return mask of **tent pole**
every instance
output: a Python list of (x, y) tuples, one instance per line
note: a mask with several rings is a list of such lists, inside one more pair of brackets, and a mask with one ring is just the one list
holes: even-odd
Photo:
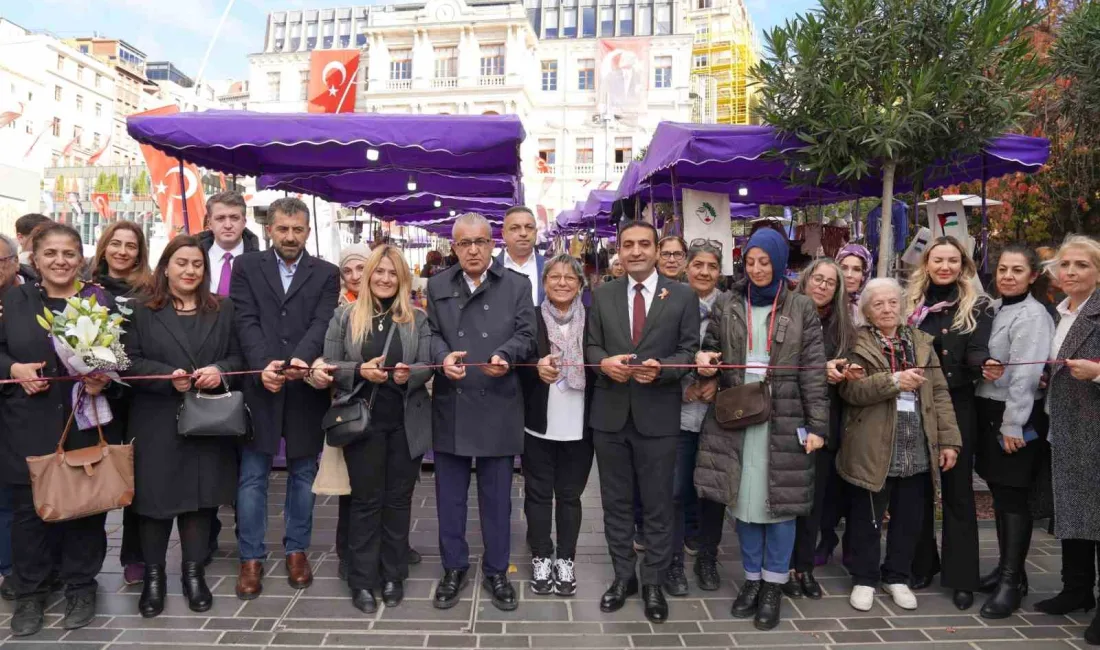
[(183, 230), (184, 234), (191, 234), (190, 230), (189, 221), (187, 193), (187, 184), (184, 165), (182, 158), (179, 159), (179, 170), (178, 177), (181, 188), (180, 193), (183, 217)]
[(986, 199), (987, 195), (987, 174), (985, 162), (985, 153), (983, 150), (982, 157), (981, 199), (982, 227), (981, 231), (982, 257), (980, 268), (981, 273), (986, 273), (988, 269), (988, 226), (987, 203)]
[(316, 194), (313, 197), (313, 217), (316, 255), (320, 258), (319, 239), (319, 231), (317, 209)]

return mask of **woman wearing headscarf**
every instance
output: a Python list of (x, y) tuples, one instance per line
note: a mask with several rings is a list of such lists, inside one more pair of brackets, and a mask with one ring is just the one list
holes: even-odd
[[(784, 278), (790, 249), (784, 236), (771, 229), (760, 229), (750, 238), (745, 255), (745, 277), (717, 300), (697, 361), (700, 376), (715, 376), (717, 360), (746, 367), (720, 371), (718, 403), (722, 401), (721, 391), (764, 381), (770, 382), (771, 415), (766, 422), (728, 431), (716, 422), (716, 409), (709, 410), (701, 431), (694, 481), (702, 500), (701, 511), (700, 553), (713, 553), (717, 548), (726, 504), (736, 521), (746, 579), (730, 613), (739, 619), (754, 616), (757, 629), (770, 630), (779, 624), (782, 587), (788, 580), (788, 571), (796, 533), (796, 517), (811, 513), (814, 484), (814, 458), (810, 454), (826, 444), (829, 410), (821, 323), (812, 299), (786, 288)], [(773, 366), (802, 368), (798, 370), (768, 370)]]
[(873, 259), (869, 250), (862, 245), (850, 243), (840, 249), (835, 258), (843, 273), (844, 290), (848, 298), (848, 302), (853, 322), (856, 326), (863, 325), (863, 318), (858, 306), (860, 295), (872, 275), (873, 269)]

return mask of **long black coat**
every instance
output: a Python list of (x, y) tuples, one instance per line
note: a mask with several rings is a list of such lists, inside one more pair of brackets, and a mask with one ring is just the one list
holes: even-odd
[[(29, 485), (26, 457), (50, 454), (55, 450), (71, 410), (72, 381), (50, 382), (48, 391), (28, 396), (19, 384), (0, 385), (0, 482), (18, 485)], [(13, 363), (47, 362), (41, 374), (47, 377), (67, 376), (69, 372), (59, 363), (48, 334), (37, 322), (35, 317), (43, 312), (42, 289), (35, 283), (27, 283), (9, 289), (3, 296), (3, 314), (0, 318), (0, 379), (11, 379), (10, 369)], [(66, 449), (77, 449), (97, 444), (98, 435), (95, 429), (77, 430), (75, 420), (66, 443)], [(114, 420), (103, 428), (108, 442), (115, 444), (121, 442), (121, 426)], [(121, 386), (111, 383), (103, 394), (109, 398), (120, 395)]]
[[(234, 308), (238, 340), (249, 369), (262, 369), (274, 360), (300, 359), (308, 364), (322, 355), (326, 330), (336, 308), (339, 294), (339, 271), (336, 266), (304, 252), (289, 288), (284, 293), (274, 249), (240, 255), (234, 263), (230, 293)], [(258, 451), (273, 455), (278, 452), (280, 438), (286, 437), (286, 454), (290, 459), (314, 456), (321, 452), (324, 438), (320, 423), (331, 402), (328, 390), (316, 390), (303, 381), (287, 381), (277, 394), (266, 391), (257, 373), (244, 383), (246, 399), (252, 413), (254, 434), (250, 446)]]
[[(231, 504), (236, 497), (238, 470), (236, 450), (237, 442), (234, 438), (193, 439), (177, 436), (177, 413), (183, 397), (169, 381), (157, 380), (149, 381), (137, 380), (132, 383), (128, 430), (134, 439), (135, 461), (135, 498), (133, 507), (140, 515), (163, 519), (205, 508)], [(233, 303), (224, 300), (218, 312), (200, 311), (196, 316), (202, 342), (198, 349), (193, 348), (180, 318), (172, 307), (155, 310), (137, 305), (124, 340), (132, 363), (127, 375), (170, 374), (177, 369), (193, 371), (213, 364), (227, 372), (242, 370), (244, 365), (233, 324)]]
[[(530, 283), (526, 276), (504, 268), (498, 261), (488, 268), (486, 280), (471, 294), (460, 266), (456, 265), (437, 274), (428, 281), (429, 325), (432, 337), (432, 363), (440, 365), (452, 351), (467, 351), (466, 363), (486, 363), (496, 354), (512, 364), (529, 362), (533, 357), (536, 326)], [(513, 369), (500, 378), (488, 377), (480, 368), (468, 367), (464, 379), (454, 383), (439, 369), (433, 383), (433, 447), (436, 451), (470, 457), (495, 457), (522, 454), (524, 438), (524, 404), (518, 375)]]

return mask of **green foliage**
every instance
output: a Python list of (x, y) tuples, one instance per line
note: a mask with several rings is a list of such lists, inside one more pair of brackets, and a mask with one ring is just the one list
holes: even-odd
[(648, 145), (644, 145), (633, 158), (634, 161), (639, 161), (639, 162), (644, 160), (647, 154), (648, 149)]
[(137, 196), (147, 196), (150, 191), (150, 181), (148, 173), (143, 169), (133, 183), (131, 191)]

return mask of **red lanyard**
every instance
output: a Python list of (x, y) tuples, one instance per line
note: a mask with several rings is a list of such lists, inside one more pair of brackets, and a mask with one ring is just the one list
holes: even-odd
[[(890, 351), (889, 360), (892, 374), (897, 372), (896, 363), (895, 350), (891, 339), (884, 336), (884, 339)], [(904, 343), (901, 345), (903, 354), (902, 363), (902, 370), (906, 370), (907, 362), (905, 361), (904, 354), (905, 348)]]
[[(777, 291), (771, 310), (766, 350), (770, 358), (771, 348), (778, 302), (780, 291)], [(751, 302), (747, 297), (746, 304), (747, 336), (748, 349), (747, 353), (750, 354), (753, 347), (752, 339), (753, 337), (752, 314), (752, 307)]]

